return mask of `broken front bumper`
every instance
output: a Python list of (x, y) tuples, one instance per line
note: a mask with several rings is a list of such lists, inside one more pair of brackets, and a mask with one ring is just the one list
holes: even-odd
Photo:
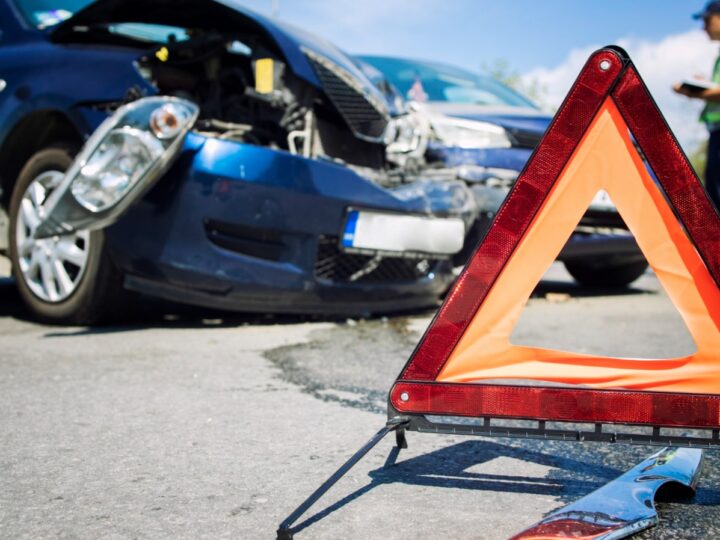
[(454, 189), (438, 190), (438, 183), (409, 192), (387, 190), (374, 184), (344, 166), (261, 147), (189, 134), (184, 149), (172, 167), (143, 199), (127, 211), (118, 222), (105, 230), (108, 248), (118, 267), (125, 273), (127, 288), (172, 300), (211, 307), (251, 312), (264, 311), (282, 313), (364, 314), (433, 306), (452, 280), (450, 256), (442, 253), (348, 250), (340, 242), (352, 208), (387, 214), (469, 222), (474, 218), (472, 196), (463, 184), (447, 184)]
[[(243, 311), (312, 312), (344, 314), (380, 312), (434, 305), (452, 280), (450, 257), (462, 247), (466, 229), (476, 218), (475, 200), (463, 182), (418, 182), (393, 190), (383, 188), (342, 165), (233, 141), (205, 137), (187, 130), (197, 111), (193, 108), (173, 137), (164, 139), (153, 124), (154, 112), (170, 105), (183, 105), (177, 99), (147, 98), (121, 108), (96, 131), (53, 195), (52, 207), (42, 226), (42, 236), (64, 234), (73, 230), (104, 228), (109, 255), (126, 277), (127, 288), (179, 302)], [(131, 129), (143, 166), (129, 169), (127, 186), (115, 196), (110, 187), (130, 165), (112, 153), (117, 135), (127, 136)], [(348, 221), (354, 214), (365, 227), (348, 243)], [(92, 205), (82, 198), (94, 189), (101, 194)], [(383, 235), (378, 225), (393, 228), (392, 234)], [(155, 148), (156, 152), (143, 153), (146, 146)], [(119, 150), (128, 150), (122, 138)], [(438, 242), (426, 235), (438, 235)]]

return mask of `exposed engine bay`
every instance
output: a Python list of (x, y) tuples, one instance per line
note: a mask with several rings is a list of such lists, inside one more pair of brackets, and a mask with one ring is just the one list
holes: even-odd
[[(288, 133), (304, 128), (306, 114), (311, 109), (315, 96), (312, 88), (284, 75), (284, 65), (269, 54), (255, 54), (241, 42), (215, 32), (201, 32), (186, 41), (176, 41), (172, 35), (166, 44), (138, 61), (140, 71), (162, 94), (180, 97), (193, 101), (201, 107), (201, 115), (197, 125), (197, 130), (225, 138), (288, 150)], [(295, 83), (294, 87), (286, 82), (288, 78)]]
[(138, 67), (142, 75), (157, 88), (160, 94), (182, 97), (199, 104), (201, 112), (195, 130), (202, 134), (280, 149), (313, 158), (325, 156), (348, 164), (379, 169), (385, 166), (385, 143), (381, 135), (374, 141), (361, 139), (354, 135), (329, 98), (290, 72), (275, 51), (258, 44), (255, 38), (241, 40), (234, 36), (212, 31), (200, 31), (179, 42), (171, 36), (167, 43), (138, 60)]
[(386, 104), (372, 100), (354, 85), (353, 77), (339, 66), (311, 51), (305, 51), (325, 90), (320, 91), (292, 73), (274, 49), (260, 44), (255, 36), (241, 36), (212, 31), (190, 31), (187, 39), (178, 40), (171, 34), (166, 43), (137, 60), (138, 71), (162, 94), (184, 98), (197, 103), (201, 111), (195, 130), (203, 135), (239, 141), (287, 151), (310, 158), (334, 160), (355, 168), (360, 174), (381, 185), (390, 186), (417, 179), (423, 166), (429, 128), (419, 115), (406, 110), (391, 118)]

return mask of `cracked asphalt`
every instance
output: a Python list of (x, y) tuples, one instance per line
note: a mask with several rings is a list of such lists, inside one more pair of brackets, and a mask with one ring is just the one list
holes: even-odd
[[(34, 323), (22, 306), (10, 279), (0, 279), (0, 411), (0, 538), (273, 538), (278, 524), (336, 468), (383, 425), (387, 391), (433, 315), (430, 311), (368, 320), (318, 321), (299, 318), (228, 315), (166, 306), (120, 326), (94, 328), (49, 327)], [(487, 439), (409, 433), (409, 448), (397, 453), (389, 436), (299, 522), (295, 538), (506, 538), (609, 481), (658, 449), (654, 447), (509, 439)], [(629, 291), (589, 291), (575, 286), (556, 264), (534, 293), (513, 336), (514, 342), (600, 353), (653, 357), (688, 353), (694, 346), (686, 330), (652, 274), (644, 276)], [(716, 451), (706, 451), (704, 471), (694, 500), (658, 502), (660, 524), (637, 538), (711, 538), (720, 536), (720, 479)]]

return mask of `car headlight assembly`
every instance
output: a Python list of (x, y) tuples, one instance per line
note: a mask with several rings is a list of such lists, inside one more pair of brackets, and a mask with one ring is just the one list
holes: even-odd
[(163, 154), (164, 148), (160, 141), (145, 131), (127, 127), (111, 131), (81, 169), (71, 186), (72, 194), (81, 205), (92, 212), (100, 212), (109, 208), (125, 196), (130, 189), (147, 173), (152, 166)]
[(91, 150), (87, 156), (80, 156), (75, 164), (81, 163), (71, 184), (71, 191), (78, 203), (88, 210), (95, 213), (106, 211), (120, 201), (148, 175), (156, 174), (171, 157), (174, 152), (173, 144), (186, 134), (197, 116), (197, 107), (190, 102), (173, 98), (158, 97), (141, 99), (118, 110), (109, 120), (109, 125), (103, 124), (85, 147)]
[(495, 148), (511, 148), (512, 143), (505, 129), (495, 124), (478, 121), (458, 119), (445, 116), (433, 115), (431, 122), (434, 132), (443, 144), (449, 146), (470, 149)]
[(165, 96), (155, 96), (140, 99), (121, 107), (95, 131), (46, 203), (47, 217), (36, 229), (35, 234), (38, 238), (64, 234), (80, 229), (98, 229), (113, 223), (130, 204), (142, 196), (167, 169), (179, 154), (188, 131), (193, 127), (200, 109), (192, 102), (178, 98)]

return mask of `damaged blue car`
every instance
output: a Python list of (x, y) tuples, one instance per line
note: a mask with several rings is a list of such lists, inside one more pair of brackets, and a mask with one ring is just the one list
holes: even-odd
[(246, 10), (233, 0), (57, 0), (0, 1), (0, 250), (8, 254), (21, 297), (40, 320), (87, 325), (110, 317), (131, 291), (184, 303), (239, 311), (349, 315), (384, 312), (434, 305), (453, 279), (452, 266), (478, 213), (475, 199), (465, 183), (413, 159), (421, 143), (407, 124), (409, 115), (387, 100), (350, 58), (323, 40)]

